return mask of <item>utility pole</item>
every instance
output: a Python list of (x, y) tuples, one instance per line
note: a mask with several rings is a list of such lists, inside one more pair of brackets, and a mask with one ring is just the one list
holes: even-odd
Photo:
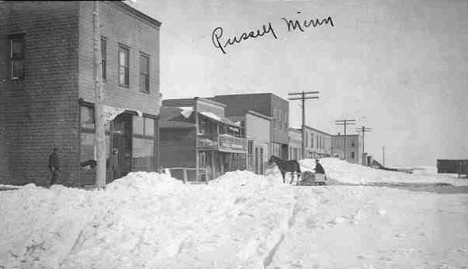
[[(365, 136), (366, 131), (367, 132), (371, 132), (371, 128), (368, 128), (364, 126), (360, 127), (362, 128), (357, 128), (356, 130), (357, 132), (361, 132), (363, 136), (363, 140), (361, 141), (363, 141), (362, 150), (362, 156), (364, 156), (365, 150), (364, 144), (365, 138), (364, 140)], [(367, 161), (366, 162), (367, 164)]]
[(353, 125), (355, 124), (355, 120), (350, 120), (344, 119), (346, 120), (339, 120), (335, 121), (335, 124), (338, 125), (343, 125), (344, 127), (344, 148), (343, 146), (344, 159), (346, 162), (346, 134), (347, 136), (346, 129), (347, 125)]
[(287, 100), (301, 100), (302, 102), (302, 128), (301, 126), (302, 132), (302, 146), (301, 144), (302, 152), (302, 159), (305, 159), (306, 155), (305, 154), (305, 108), (305, 100), (308, 99), (317, 99), (320, 97), (316, 96), (311, 96), (308, 94), (316, 94), (320, 93), (317, 91), (311, 92), (307, 92), (301, 91), (303, 92), (288, 93), (288, 95), (295, 96), (299, 95), (301, 97), (292, 97)]
[(105, 124), (103, 105), (104, 95), (102, 85), (102, 75), (101, 43), (101, 37), (99, 15), (99, 1), (94, 1), (93, 15), (94, 29), (94, 68), (95, 90), (95, 105), (94, 109), (95, 117), (95, 137), (94, 141), (97, 161), (96, 172), (96, 187), (100, 189), (104, 188), (106, 183), (106, 169)]

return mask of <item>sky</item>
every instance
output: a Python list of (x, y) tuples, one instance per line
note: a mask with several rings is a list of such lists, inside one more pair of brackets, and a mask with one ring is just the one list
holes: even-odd
[[(319, 99), (306, 101), (306, 125), (332, 134), (343, 133), (343, 126), (336, 125), (334, 121), (346, 119), (355, 120), (355, 125), (348, 126), (347, 133), (352, 135), (358, 127), (364, 126), (372, 130), (365, 134), (365, 151), (381, 162), (384, 150), (386, 166), (436, 166), (437, 159), (468, 159), (468, 36), (468, 1), (406, 0), (384, 0), (380, 1), (362, 0), (246, 0), (240, 1), (218, 0), (138, 0), (130, 5), (163, 23), (160, 30), (161, 43), (160, 76), (162, 98), (208, 97), (218, 94), (270, 92), (287, 99), (290, 92), (319, 91)], [(253, 31), (257, 36), (225, 47), (225, 54), (213, 43), (212, 33), (219, 26), (223, 31), (222, 37), (216, 32), (222, 45), (228, 40)], [(290, 126), (301, 126), (301, 101), (290, 101)], [(287, 20), (308, 21), (304, 31), (288, 29)], [(334, 22), (310, 27), (310, 20), (323, 20), (329, 18)]]

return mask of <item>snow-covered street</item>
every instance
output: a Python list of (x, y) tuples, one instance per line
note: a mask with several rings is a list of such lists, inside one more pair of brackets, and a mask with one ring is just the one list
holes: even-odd
[[(446, 183), (462, 187), (467, 185), (468, 180), (451, 175), (423, 174), (415, 175), (378, 170), (346, 163), (335, 159), (323, 159), (322, 164), (335, 184), (326, 186), (293, 186), (284, 184), (276, 168), (270, 170), (265, 177), (246, 172), (231, 172), (205, 185), (185, 185), (167, 175), (140, 172), (131, 174), (110, 184), (102, 191), (87, 191), (57, 185), (48, 190), (31, 184), (14, 190), (0, 192), (0, 268), (267, 268), (468, 268), (468, 193), (446, 194), (362, 185), (370, 183)], [(305, 160), (300, 162), (304, 171), (315, 167), (313, 160)]]

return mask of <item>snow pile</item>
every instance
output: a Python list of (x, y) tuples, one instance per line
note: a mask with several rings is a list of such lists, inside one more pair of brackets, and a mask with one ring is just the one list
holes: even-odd
[[(206, 184), (186, 185), (166, 174), (139, 172), (130, 174), (109, 184), (104, 190), (87, 191), (55, 185), (47, 189), (30, 184), (18, 189), (0, 192), (0, 268), (74, 269), (89, 268), (103, 269), (126, 268), (138, 269), (177, 268), (245, 268), (251, 269), (278, 268), (407, 268), (410, 261), (412, 268), (441, 268), (446, 265), (461, 268), (468, 254), (467, 220), (467, 194), (439, 195), (427, 192), (417, 193), (395, 189), (361, 186), (314, 186), (306, 187), (283, 184), (281, 175), (277, 167), (270, 167), (264, 177), (245, 171), (230, 172)], [(372, 169), (331, 159), (321, 159), (327, 174), (340, 182), (359, 183), (400, 180), (405, 181), (432, 180), (432, 176), (413, 175)], [(314, 160), (305, 160), (301, 162), (303, 171), (312, 170), (315, 165)]]
[[(40, 268), (149, 268), (178, 266), (194, 268), (210, 268), (213, 263), (217, 264), (214, 268), (226, 268), (234, 263), (250, 268), (259, 267), (271, 248), (278, 242), (285, 230), (292, 210), (293, 196), (279, 180), (238, 171), (226, 174), (208, 185), (186, 185), (164, 174), (139, 172), (130, 174), (108, 185), (105, 190), (86, 191), (55, 185), (48, 190), (31, 184), (14, 191), (4, 191), (0, 197), (0, 213), (2, 217), (0, 224), (0, 236), (2, 243), (0, 250), (0, 264), (9, 267)], [(182, 261), (173, 261), (174, 256), (183, 257)], [(206, 253), (213, 255), (200, 261)]]
[[(456, 175), (434, 173), (433, 169), (421, 170), (426, 172), (419, 174), (407, 174), (409, 173), (382, 170), (351, 163), (334, 158), (322, 158), (320, 161), (325, 170), (327, 177), (342, 183), (358, 184), (375, 183), (448, 183), (457, 186), (468, 186), (468, 180), (465, 178), (458, 179)], [(300, 160), (302, 170), (307, 171), (312, 171), (315, 167), (315, 160), (311, 159)]]

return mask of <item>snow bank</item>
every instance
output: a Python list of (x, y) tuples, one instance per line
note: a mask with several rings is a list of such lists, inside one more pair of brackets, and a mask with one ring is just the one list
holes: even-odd
[[(106, 186), (105, 190), (88, 191), (55, 185), (48, 189), (29, 184), (15, 191), (3, 191), (0, 197), (0, 235), (2, 239), (0, 251), (0, 265), (12, 268), (159, 268), (184, 265), (191, 268), (226, 268), (232, 264), (261, 266), (262, 261), (283, 233), (292, 210), (293, 196), (277, 178), (259, 176), (249, 172), (229, 172), (209, 185), (185, 185), (180, 181), (163, 174), (141, 172), (133, 173)], [(207, 253), (215, 253), (214, 257), (198, 260)], [(172, 260), (175, 256), (184, 257), (182, 262)], [(218, 265), (212, 267), (213, 262)]]
[[(166, 174), (139, 172), (130, 174), (107, 185), (105, 189), (88, 191), (55, 185), (48, 189), (29, 184), (18, 189), (0, 192), (0, 268), (36, 268), (40, 269), (91, 268), (101, 269), (126, 268), (136, 269), (141, 268), (274, 268), (277, 251), (280, 245), (291, 244), (291, 251), (298, 250), (294, 240), (288, 240), (292, 232), (300, 239), (303, 233), (314, 235), (320, 229), (337, 226), (350, 220), (356, 225), (361, 222), (362, 213), (378, 218), (389, 218), (398, 213), (389, 211), (394, 201), (388, 200), (389, 206), (374, 205), (373, 200), (393, 197), (402, 202), (417, 196), (405, 191), (383, 188), (372, 188), (361, 186), (338, 186), (306, 187), (283, 184), (281, 175), (277, 167), (270, 167), (264, 177), (245, 171), (230, 172), (206, 184), (186, 185)], [(329, 176), (341, 182), (358, 183), (389, 181), (432, 181), (435, 177), (377, 170), (329, 158), (320, 160)], [(317, 241), (312, 238), (302, 247), (305, 253), (311, 253), (310, 246), (317, 245), (333, 248), (329, 238)], [(312, 170), (315, 165), (314, 160), (305, 160), (300, 162), (303, 171)], [(435, 206), (440, 202), (438, 197), (421, 215), (430, 209), (437, 213)], [(455, 200), (451, 204), (458, 210), (464, 205), (463, 201)], [(436, 194), (423, 193), (413, 205), (418, 205), (424, 196), (431, 197)], [(330, 252), (319, 259), (332, 260)], [(374, 227), (379, 227), (388, 222), (380, 222)], [(342, 234), (353, 234), (349, 229)], [(356, 210), (369, 207), (361, 213)], [(293, 226), (299, 227), (294, 231)]]
[[(468, 185), (468, 180), (465, 178), (458, 179), (456, 175), (444, 174), (437, 174), (432, 168), (420, 169), (420, 173), (412, 174), (401, 172), (382, 170), (351, 163), (334, 158), (322, 158), (320, 161), (326, 172), (328, 177), (342, 183), (360, 184), (373, 183), (448, 183), (457, 186), (464, 186)], [(315, 168), (315, 160), (311, 159), (300, 160), (302, 170), (307, 171)]]

